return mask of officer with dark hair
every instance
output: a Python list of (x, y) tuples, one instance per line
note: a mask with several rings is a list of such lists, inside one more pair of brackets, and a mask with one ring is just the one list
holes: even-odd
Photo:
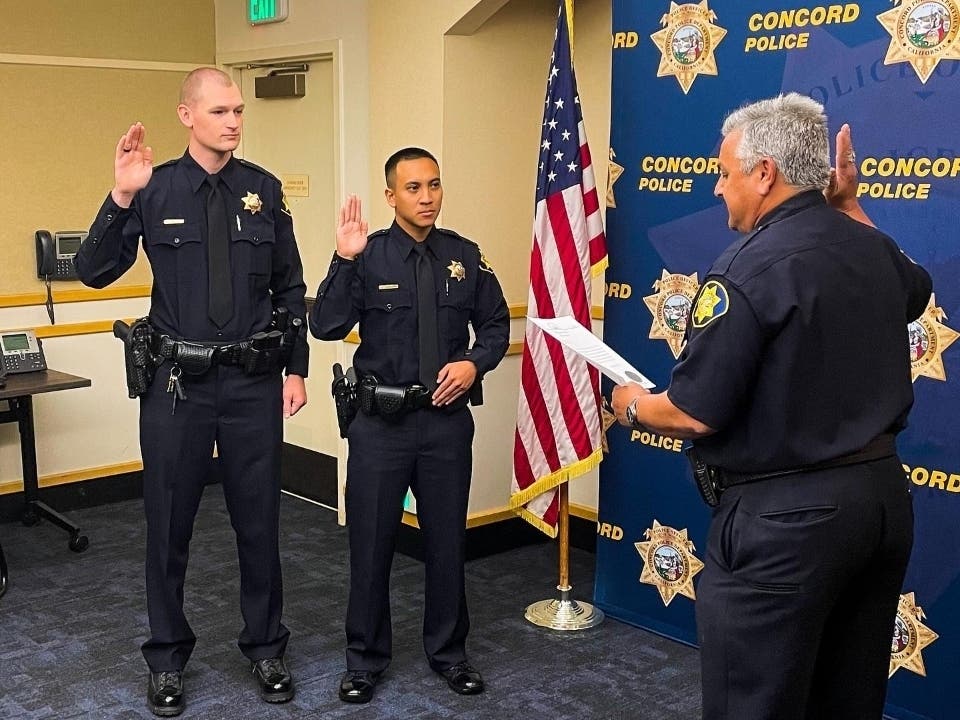
[(286, 702), (294, 696), (293, 682), (283, 660), (289, 633), (281, 622), (282, 587), (278, 540), (282, 419), (296, 413), (306, 402), (304, 382), (308, 367), (302, 266), (279, 180), (261, 168), (232, 156), (240, 140), (244, 102), (230, 76), (215, 68), (197, 68), (184, 79), (178, 111), (180, 122), (190, 130), (188, 149), (182, 157), (154, 168), (143, 126), (136, 122), (117, 142), (114, 185), (74, 260), (80, 279), (90, 287), (105, 287), (132, 267), (141, 243), (153, 270), (150, 347), (138, 349), (160, 364), (150, 387), (130, 390), (141, 395), (140, 424), (145, 513), (147, 521), (146, 584), (150, 637), (141, 647), (149, 668), (148, 705), (157, 716), (176, 716), (185, 708), (182, 673), (197, 640), (183, 612), (184, 582), (192, 527), (202, 492), (213, 468), (212, 454), (216, 443), (226, 503), (237, 538), (243, 626), (238, 647), (250, 661), (261, 697), (268, 702)]
[(635, 383), (614, 388), (612, 404), (620, 423), (694, 441), (690, 455), (705, 498), (714, 507), (696, 605), (697, 628), (701, 651), (704, 720), (862, 720), (881, 717), (886, 690), (892, 629), (914, 534), (909, 484), (896, 453), (895, 435), (904, 429), (913, 400), (906, 326), (923, 312), (931, 294), (931, 278), (886, 235), (871, 226), (855, 198), (856, 168), (847, 125), (838, 132), (836, 167), (832, 182), (824, 108), (809, 98), (792, 93), (741, 107), (725, 120), (719, 155), (720, 175), (715, 191), (728, 208), (730, 228), (745, 233), (716, 259), (693, 303), (685, 347), (665, 392), (652, 394)]
[[(390, 662), (392, 641), (389, 596), (389, 576), (407, 488), (413, 489), (425, 550), (426, 579), (423, 640), (428, 662), (458, 694), (477, 694), (485, 688), (481, 675), (467, 662), (465, 643), (469, 625), (464, 585), (465, 524), (471, 476), (474, 423), (466, 402), (479, 403), (481, 378), (502, 360), (509, 343), (509, 313), (499, 282), (475, 243), (435, 226), (443, 195), (438, 164), (430, 152), (409, 147), (390, 156), (385, 165), (387, 203), (396, 211), (392, 226), (368, 236), (358, 197), (350, 195), (339, 212), (336, 251), (310, 314), (310, 331), (321, 340), (341, 340), (359, 322), (361, 342), (354, 356), (360, 411), (349, 426), (346, 506), (350, 548), (351, 580), (346, 622), (346, 669), (338, 693), (344, 702), (365, 703), (372, 699), (375, 685)], [(469, 327), (476, 337), (470, 345)]]

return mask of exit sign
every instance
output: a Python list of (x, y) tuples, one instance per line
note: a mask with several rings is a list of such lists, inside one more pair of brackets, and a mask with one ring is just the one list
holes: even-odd
[(247, 15), (249, 23), (253, 25), (278, 22), (286, 20), (288, 13), (288, 0), (247, 0)]

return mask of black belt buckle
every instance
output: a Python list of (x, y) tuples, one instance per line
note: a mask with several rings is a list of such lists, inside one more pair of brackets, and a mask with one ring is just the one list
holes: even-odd
[(242, 356), (244, 345), (240, 343), (231, 343), (233, 344), (215, 347), (214, 356), (214, 364), (232, 366), (236, 366), (242, 364)]
[(719, 499), (722, 492), (718, 468), (706, 464), (699, 455), (693, 446), (684, 451), (690, 463), (697, 488), (704, 502), (711, 507), (716, 507), (719, 503)]
[(412, 410), (426, 408), (432, 406), (432, 394), (427, 387), (418, 384), (407, 387), (405, 401), (408, 408)]

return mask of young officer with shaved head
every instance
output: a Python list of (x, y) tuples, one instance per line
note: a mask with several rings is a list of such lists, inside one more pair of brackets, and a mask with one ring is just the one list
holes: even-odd
[[(143, 125), (136, 123), (118, 140), (115, 157), (115, 183), (75, 259), (78, 275), (85, 284), (100, 288), (116, 280), (132, 266), (141, 243), (153, 271), (153, 285), (149, 320), (137, 324), (138, 352), (128, 359), (128, 391), (140, 397), (140, 432), (147, 527), (146, 584), (150, 637), (141, 647), (150, 671), (147, 695), (150, 711), (159, 716), (176, 716), (184, 710), (183, 670), (197, 641), (183, 612), (184, 582), (193, 523), (202, 492), (211, 474), (214, 444), (218, 452), (224, 497), (237, 538), (240, 573), (240, 605), (244, 623), (238, 645), (250, 662), (261, 698), (271, 703), (291, 700), (295, 689), (283, 659), (289, 633), (281, 622), (282, 586), (278, 542), (282, 422), (306, 403), (307, 354), (302, 266), (279, 179), (233, 154), (241, 138), (244, 104), (240, 91), (227, 74), (215, 68), (198, 68), (185, 77), (177, 110), (181, 122), (190, 132), (185, 155), (154, 168)], [(141, 385), (130, 384), (131, 364), (140, 371)]]

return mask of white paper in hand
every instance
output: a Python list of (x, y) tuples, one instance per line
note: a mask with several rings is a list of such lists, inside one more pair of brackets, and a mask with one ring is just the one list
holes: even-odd
[(564, 316), (551, 319), (537, 318), (528, 316), (528, 320), (549, 334), (619, 385), (634, 381), (649, 389), (656, 386), (621, 356), (578, 322), (571, 316)]

